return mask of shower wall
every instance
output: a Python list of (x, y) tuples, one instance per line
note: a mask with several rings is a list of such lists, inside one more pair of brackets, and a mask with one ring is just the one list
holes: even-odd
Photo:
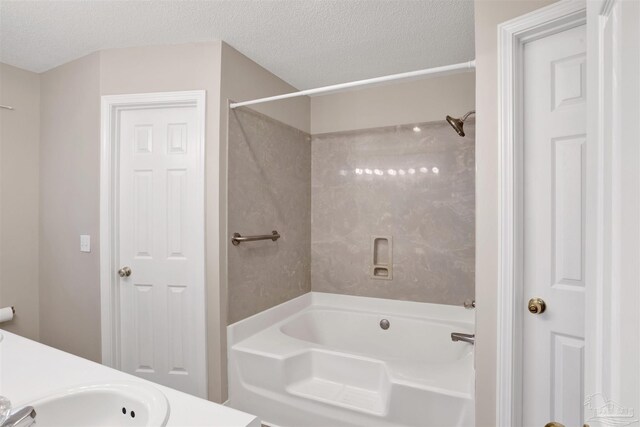
[(269, 234), (276, 229), (282, 236), (276, 243), (270, 240), (245, 243), (235, 246), (228, 242), (228, 322), (233, 323), (310, 291), (311, 205), (311, 146), (309, 134), (246, 108), (234, 109), (229, 115), (228, 208), (228, 234), (238, 232), (243, 235)]
[[(466, 138), (459, 137), (445, 121), (434, 122), (314, 135), (312, 142), (312, 207), (311, 278), (314, 291), (447, 304), (462, 304), (463, 300), (474, 296), (475, 229), (475, 188), (474, 179), (475, 135), (474, 122), (465, 123)], [(391, 281), (370, 277), (372, 261), (372, 235), (392, 236), (393, 271)]]

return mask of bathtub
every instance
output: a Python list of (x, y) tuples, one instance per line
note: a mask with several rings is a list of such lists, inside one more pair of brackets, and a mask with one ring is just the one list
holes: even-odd
[[(311, 292), (229, 326), (228, 331), (229, 406), (257, 415), (265, 424), (282, 427), (343, 427), (352, 426), (419, 427), (472, 426), (474, 422), (474, 390), (473, 345), (462, 342), (451, 342), (450, 332), (474, 333), (474, 312), (460, 307)], [(383, 319), (389, 320), (389, 327), (385, 330), (380, 326)]]

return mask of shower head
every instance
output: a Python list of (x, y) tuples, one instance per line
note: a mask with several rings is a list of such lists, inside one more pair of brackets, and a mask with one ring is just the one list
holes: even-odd
[(453, 128), (458, 134), (459, 136), (464, 137), (465, 133), (463, 127), (464, 123), (468, 117), (472, 114), (475, 114), (475, 111), (470, 111), (460, 118), (454, 118), (448, 115), (446, 116), (446, 120)]
[(463, 128), (464, 123), (461, 119), (457, 118), (453, 118), (447, 114), (446, 118), (447, 122), (451, 125), (458, 134), (459, 136), (464, 137), (465, 135)]

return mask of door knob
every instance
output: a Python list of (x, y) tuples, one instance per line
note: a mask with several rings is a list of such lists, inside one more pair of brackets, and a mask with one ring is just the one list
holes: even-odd
[(528, 303), (528, 309), (530, 313), (535, 314), (539, 314), (543, 313), (546, 309), (546, 305), (544, 301), (540, 298), (535, 297), (537, 298), (531, 298)]
[(130, 268), (125, 266), (118, 270), (118, 275), (123, 278), (125, 277), (129, 277), (130, 276), (132, 272)]

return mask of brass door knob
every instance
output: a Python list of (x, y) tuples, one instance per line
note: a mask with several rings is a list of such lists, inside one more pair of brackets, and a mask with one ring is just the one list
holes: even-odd
[(125, 267), (122, 268), (118, 270), (118, 274), (121, 278), (128, 277), (130, 276), (132, 272), (130, 268), (125, 266)]
[(528, 303), (528, 309), (530, 313), (535, 314), (539, 314), (543, 313), (546, 309), (546, 305), (544, 301), (540, 298), (535, 297), (537, 298), (531, 298)]

